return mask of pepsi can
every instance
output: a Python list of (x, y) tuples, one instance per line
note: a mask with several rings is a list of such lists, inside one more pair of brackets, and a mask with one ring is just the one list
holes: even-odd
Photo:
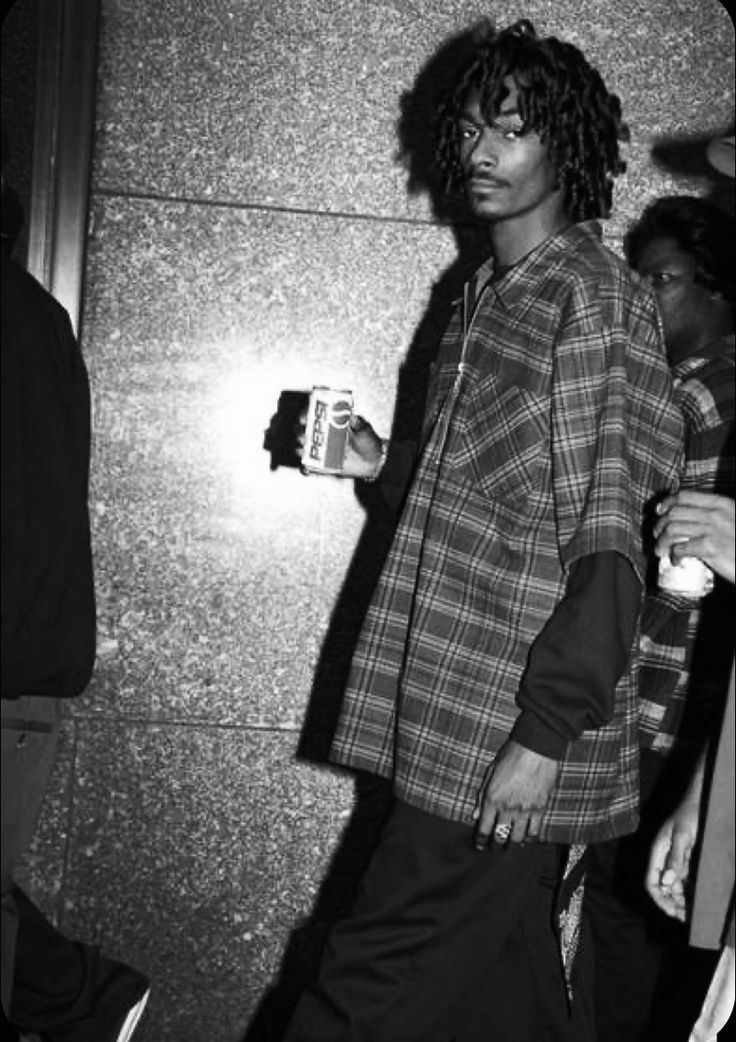
[(338, 390), (323, 386), (314, 386), (310, 395), (305, 432), (305, 438), (301, 459), (301, 469), (307, 473), (338, 474), (342, 473), (349, 430), (349, 423), (353, 409), (353, 396), (351, 390)]

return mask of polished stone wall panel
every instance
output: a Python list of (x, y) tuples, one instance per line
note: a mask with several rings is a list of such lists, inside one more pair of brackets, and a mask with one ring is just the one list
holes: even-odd
[[(301, 209), (387, 215), (429, 214), (424, 201), (407, 197), (405, 176), (394, 160), (399, 100), (431, 53), (449, 35), (489, 12), (500, 26), (520, 17), (519, 5), (503, 0), (492, 6), (466, 0), (424, 4), (364, 0), (352, 4), (327, 0), (290, 0), (277, 4), (210, 0), (206, 3), (108, 0), (104, 5), (95, 181), (100, 188)], [(605, 0), (531, 0), (522, 9), (542, 33), (562, 35), (578, 45), (601, 70), (608, 86), (621, 94), (633, 134), (630, 178), (623, 178), (619, 194), (626, 211), (632, 195), (638, 208), (641, 188), (657, 193), (673, 189), (672, 177), (653, 168), (648, 152), (652, 140), (675, 133), (695, 133), (729, 124), (733, 118), (733, 26), (720, 0), (652, 0), (611, 4)]]
[[(102, 197), (96, 202), (87, 273), (89, 292), (83, 325), (93, 394), (95, 439), (91, 499), (96, 555), (101, 644), (97, 670), (85, 702), (94, 711), (130, 713), (138, 717), (235, 721), (263, 726), (297, 726), (304, 713), (314, 665), (364, 518), (351, 483), (305, 477), (291, 467), (272, 470), (263, 439), (282, 391), (324, 383), (353, 388), (357, 404), (386, 434), (390, 428), (398, 367), (428, 299), (432, 266), (442, 254), (452, 259), (446, 232), (427, 226), (343, 220)], [(392, 257), (392, 265), (376, 270), (376, 257)], [(416, 261), (428, 255), (427, 269)]]

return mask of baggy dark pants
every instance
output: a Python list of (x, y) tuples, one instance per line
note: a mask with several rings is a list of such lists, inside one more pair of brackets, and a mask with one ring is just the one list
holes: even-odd
[(393, 808), (359, 890), (353, 912), (335, 928), (326, 946), (317, 983), (302, 996), (284, 1042), (566, 1042), (590, 1040), (590, 1013), (582, 996), (575, 999), (570, 1013), (554, 923), (556, 898), (567, 849), (548, 842), (475, 850), (470, 829), (400, 803)]

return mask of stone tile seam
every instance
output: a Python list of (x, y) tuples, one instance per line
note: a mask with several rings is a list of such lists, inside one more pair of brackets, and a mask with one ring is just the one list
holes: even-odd
[(143, 192), (93, 186), (90, 197), (113, 198), (146, 202), (167, 203), (185, 206), (209, 207), (216, 209), (272, 213), (288, 215), (318, 217), (346, 221), (369, 222), (417, 226), (423, 228), (444, 228), (443, 223), (429, 219), (361, 213), (280, 206), (275, 204), (249, 203), (233, 200), (217, 200), (210, 198), (190, 197), (163, 193)]
[(59, 887), (55, 903), (55, 918), (59, 929), (63, 930), (65, 925), (66, 899), (67, 887), (70, 863), (72, 855), (72, 846), (71, 837), (75, 822), (75, 809), (77, 802), (78, 787), (77, 782), (77, 767), (79, 760), (79, 729), (77, 719), (72, 718), (73, 732), (72, 748), (69, 763), (69, 772), (66, 790), (65, 823)]
[(298, 725), (263, 725), (247, 723), (224, 723), (203, 719), (189, 720), (128, 716), (123, 714), (115, 715), (92, 711), (79, 713), (72, 711), (64, 718), (75, 725), (82, 723), (104, 723), (145, 727), (193, 729), (208, 729), (226, 731), (247, 731), (280, 734), (298, 734), (304, 729)]

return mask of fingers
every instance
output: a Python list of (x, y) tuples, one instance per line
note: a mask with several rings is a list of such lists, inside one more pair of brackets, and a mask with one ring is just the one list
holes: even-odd
[(527, 837), (532, 840), (538, 839), (540, 831), (542, 819), (542, 813), (537, 811), (530, 814), (527, 829)]
[(675, 828), (672, 835), (672, 839), (664, 865), (663, 876), (668, 873), (672, 876), (673, 880), (686, 880), (689, 870), (689, 864), (692, 851), (692, 838), (689, 833)]
[(647, 891), (654, 902), (665, 914), (672, 917), (676, 916), (677, 909), (672, 899), (671, 888), (668, 880), (663, 880), (664, 867), (670, 847), (671, 832), (667, 831), (659, 834), (655, 840), (650, 853), (650, 858), (645, 881)]
[(679, 536), (683, 538), (701, 534), (722, 526), (732, 526), (735, 509), (733, 500), (728, 497), (714, 494), (691, 491), (684, 491), (660, 501), (656, 508), (658, 519), (654, 526), (654, 534), (656, 538), (665, 533), (671, 542)]
[(651, 849), (645, 884), (647, 890), (651, 898), (664, 913), (681, 921), (686, 920), (686, 906), (685, 887), (692, 844), (681, 834), (668, 822), (656, 837)]
[(358, 414), (352, 413), (349, 419), (349, 425), (350, 429), (353, 433), (357, 433), (371, 426), (365, 418)]
[(659, 890), (661, 877), (670, 845), (671, 831), (667, 829), (659, 832), (654, 841), (651, 848), (645, 881), (646, 889), (654, 901), (660, 905), (660, 894)]
[(307, 410), (304, 410), (300, 415), (298, 420), (294, 428), (295, 437), (298, 454), (301, 454), (305, 444), (306, 436)]
[(708, 538), (705, 536), (694, 536), (686, 540), (679, 540), (671, 545), (670, 558), (676, 564), (681, 562), (684, 557), (697, 557), (703, 559), (708, 557), (711, 551)]
[(656, 507), (657, 514), (661, 515), (667, 513), (673, 506), (692, 507), (703, 509), (712, 509), (716, 506), (725, 498), (712, 493), (707, 493), (690, 490), (682, 490), (676, 494), (665, 498)]
[(476, 825), (473, 842), (476, 849), (484, 849), (488, 844), (492, 832), (496, 823), (497, 815), (496, 808), (488, 807), (484, 804), (475, 811)]
[(506, 847), (510, 844), (522, 845), (529, 840), (538, 837), (541, 815), (531, 815), (518, 809), (516, 813), (496, 811), (490, 813), (476, 812), (477, 822), (474, 838), (474, 846), (478, 849), (484, 849), (490, 844), (499, 847)]

